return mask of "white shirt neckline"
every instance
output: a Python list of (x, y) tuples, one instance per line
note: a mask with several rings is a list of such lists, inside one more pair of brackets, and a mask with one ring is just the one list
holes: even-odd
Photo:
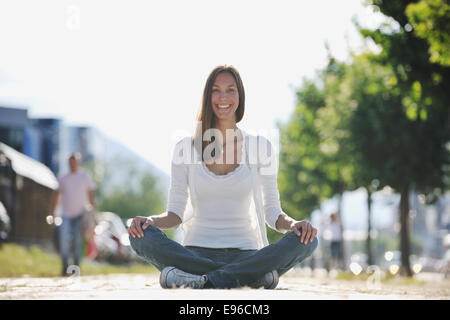
[(224, 175), (219, 175), (213, 172), (206, 166), (205, 162), (202, 162), (202, 167), (208, 176), (210, 176), (216, 179), (221, 179), (228, 178), (239, 172), (243, 166), (242, 164), (239, 164), (236, 168)]
[(223, 175), (219, 175), (210, 170), (206, 165), (205, 161), (201, 161), (201, 165), (205, 172), (210, 176), (217, 179), (224, 179), (234, 175), (234, 174), (239, 172), (243, 166), (242, 161), (246, 155), (245, 154), (245, 150), (244, 145), (245, 141), (242, 141), (241, 148), (241, 162), (236, 168), (229, 172)]

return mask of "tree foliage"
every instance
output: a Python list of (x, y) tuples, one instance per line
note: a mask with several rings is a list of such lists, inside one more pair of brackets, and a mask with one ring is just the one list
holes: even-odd
[(355, 165), (352, 146), (349, 142), (350, 134), (347, 124), (352, 113), (353, 104), (348, 102), (351, 89), (344, 80), (346, 67), (343, 63), (339, 63), (331, 57), (327, 68), (318, 74), (315, 80), (304, 79), (303, 85), (297, 91), (297, 105), (290, 120), (286, 123), (279, 125), (281, 140), (279, 186), (283, 210), (296, 219), (308, 218), (311, 212), (319, 207), (322, 201), (335, 195), (341, 195), (346, 190), (353, 190), (356, 186), (354, 176)]
[[(296, 218), (303, 218), (319, 206), (321, 201), (336, 194), (359, 187), (365, 187), (369, 194), (384, 186), (389, 185), (401, 194), (400, 208), (402, 265), (402, 274), (412, 275), (409, 263), (409, 191), (415, 190), (425, 194), (430, 203), (449, 186), (450, 92), (447, 88), (450, 78), (450, 69), (447, 64), (445, 55), (448, 51), (447, 7), (437, 9), (436, 3), (441, 1), (425, 0), (413, 2), (404, 0), (394, 1), (375, 0), (371, 3), (390, 19), (373, 31), (359, 27), (361, 34), (371, 39), (382, 48), (380, 54), (367, 53), (353, 56), (350, 63), (340, 63), (331, 58), (327, 67), (313, 80), (306, 79), (297, 93), (298, 103), (290, 120), (285, 125), (280, 125), (281, 141), (279, 186), (284, 210)], [(432, 35), (421, 29), (420, 23), (429, 23), (430, 18), (437, 29)], [(416, 12), (425, 5), (429, 12)]]
[[(372, 58), (373, 62), (390, 67), (396, 78), (392, 78), (396, 83), (390, 96), (393, 100), (389, 108), (383, 108), (383, 112), (380, 116), (381, 124), (391, 123), (396, 125), (386, 125), (381, 128), (393, 130), (379, 149), (386, 157), (380, 173), (382, 181), (390, 185), (401, 194), (400, 206), (402, 273), (411, 277), (412, 273), (409, 263), (409, 231), (410, 227), (409, 208), (409, 190), (413, 189), (425, 193), (431, 200), (448, 188), (449, 151), (447, 146), (450, 139), (450, 116), (449, 109), (450, 94), (447, 88), (450, 78), (450, 69), (446, 64), (446, 57), (440, 55), (432, 57), (433, 51), (440, 50), (435, 39), (445, 39), (448, 35), (447, 26), (435, 31), (438, 33), (428, 34), (419, 23), (429, 19), (442, 19), (440, 14), (431, 14), (433, 1), (423, 1), (413, 4), (409, 0), (391, 1), (373, 0), (372, 4), (392, 20), (374, 30), (360, 29), (363, 36), (372, 38), (382, 49), (380, 54)], [(417, 10), (422, 6), (428, 6), (429, 12), (422, 16), (418, 15)], [(379, 129), (372, 134), (383, 135)], [(435, 35), (441, 33), (443, 37)], [(416, 32), (414, 26), (419, 28)]]
[(446, 66), (450, 66), (450, 4), (445, 0), (422, 0), (415, 3), (409, 4), (406, 9), (406, 14), (411, 25), (416, 35), (421, 38), (427, 40), (429, 47), (430, 61), (441, 64)]

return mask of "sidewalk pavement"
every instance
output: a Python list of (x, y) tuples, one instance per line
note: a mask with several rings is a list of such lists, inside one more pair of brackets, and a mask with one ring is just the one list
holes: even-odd
[(159, 280), (159, 274), (116, 274), (92, 276), (84, 276), (64, 278), (0, 278), (0, 300), (7, 299), (45, 299), (82, 300), (86, 299), (125, 300), (165, 300), (169, 299), (182, 300), (222, 300), (226, 299), (243, 300), (378, 300), (385, 300), (450, 299), (450, 280), (432, 279), (412, 284), (392, 284), (383, 282), (348, 280), (336, 280), (324, 275), (320, 276), (314, 275), (307, 276), (303, 273), (291, 272), (280, 278), (279, 284), (275, 290), (252, 289), (248, 288), (225, 290), (160, 289)]

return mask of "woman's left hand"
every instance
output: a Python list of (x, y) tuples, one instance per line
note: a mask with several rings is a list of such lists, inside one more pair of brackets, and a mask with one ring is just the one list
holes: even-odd
[[(300, 237), (300, 242), (306, 244), (313, 241), (317, 234), (317, 229), (312, 226), (307, 220), (302, 220), (300, 221), (294, 221), (291, 226), (291, 230), (298, 236)], [(302, 231), (301, 233), (299, 229), (303, 230)]]

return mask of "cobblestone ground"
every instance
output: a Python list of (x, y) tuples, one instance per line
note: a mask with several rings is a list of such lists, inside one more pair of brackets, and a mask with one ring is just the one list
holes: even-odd
[(399, 283), (370, 281), (344, 280), (333, 279), (326, 275), (308, 274), (292, 271), (281, 278), (278, 287), (274, 290), (250, 289), (246, 288), (229, 290), (202, 290), (180, 289), (164, 290), (159, 286), (159, 274), (122, 274), (60, 278), (0, 278), (0, 299), (94, 299), (135, 299), (158, 300), (172, 299), (183, 300), (221, 300), (225, 299), (250, 300), (264, 299), (271, 300), (300, 300), (304, 299), (339, 300), (418, 299), (450, 299), (450, 280), (437, 275), (424, 275), (412, 284)]

